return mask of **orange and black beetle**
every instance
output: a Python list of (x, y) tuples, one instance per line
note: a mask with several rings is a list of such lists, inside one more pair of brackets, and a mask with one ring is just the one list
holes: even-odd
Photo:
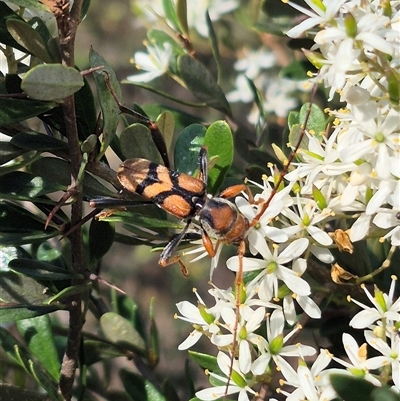
[(174, 250), (184, 237), (194, 217), (197, 219), (202, 231), (202, 237), (203, 243), (210, 257), (215, 256), (216, 251), (210, 238), (211, 237), (220, 242), (231, 244), (241, 244), (249, 226), (249, 221), (240, 213), (235, 204), (226, 199), (237, 195), (248, 188), (243, 184), (229, 187), (221, 193), (219, 197), (212, 197), (206, 192), (207, 176), (207, 149), (202, 147), (199, 156), (200, 175), (197, 179), (184, 173), (179, 173), (145, 159), (128, 159), (119, 166), (118, 178), (124, 188), (129, 191), (134, 192), (155, 203), (170, 214), (187, 221), (185, 226), (181, 233), (174, 238), (164, 249), (159, 260), (161, 267), (177, 262), (181, 265), (182, 271), (187, 275), (187, 270), (177, 255), (172, 255)]

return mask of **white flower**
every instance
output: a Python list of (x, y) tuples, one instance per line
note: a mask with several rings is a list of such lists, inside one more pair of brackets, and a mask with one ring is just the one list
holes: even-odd
[[(344, 148), (340, 153), (341, 160), (345, 163), (353, 162), (361, 158), (366, 158), (372, 162), (375, 170), (379, 178), (384, 179), (389, 178), (391, 169), (389, 162), (394, 153), (400, 151), (400, 115), (395, 109), (391, 109), (387, 114), (382, 113), (378, 107), (369, 104), (369, 115), (354, 113), (354, 123), (357, 123), (359, 131), (363, 137), (358, 136), (359, 140), (356, 140)], [(358, 119), (363, 117), (363, 120)]]
[(204, 302), (198, 294), (196, 290), (194, 291), (199, 301), (198, 306), (194, 305), (187, 301), (183, 301), (176, 304), (177, 307), (182, 316), (175, 315), (175, 318), (186, 321), (192, 324), (195, 329), (189, 335), (178, 347), (179, 350), (184, 350), (189, 348), (196, 344), (197, 342), (203, 334), (208, 335), (219, 332), (219, 328), (217, 325), (217, 321), (218, 317), (207, 311)]
[(370, 325), (378, 320), (387, 319), (392, 322), (400, 321), (400, 298), (393, 300), (397, 280), (397, 276), (392, 276), (392, 280), (388, 295), (375, 287), (375, 297), (368, 290), (364, 284), (361, 287), (374, 307), (370, 307), (350, 297), (348, 299), (355, 303), (363, 309), (363, 310), (355, 315), (350, 322), (349, 325), (357, 329), (369, 327)]
[(291, 225), (282, 229), (291, 237), (302, 234), (305, 230), (319, 245), (328, 246), (332, 244), (332, 238), (322, 229), (316, 226), (316, 225), (324, 220), (331, 215), (331, 211), (329, 209), (319, 210), (315, 201), (310, 199), (306, 199), (307, 203), (302, 205), (300, 197), (298, 195), (297, 202), (297, 214), (291, 210), (283, 210), (282, 214), (291, 220)]
[(279, 368), (285, 362), (284, 357), (303, 356), (315, 355), (315, 350), (313, 347), (300, 344), (292, 345), (284, 345), (291, 337), (295, 333), (300, 329), (296, 327), (285, 336), (283, 334), (285, 321), (282, 310), (277, 309), (269, 316), (267, 316), (266, 327), (266, 331), (267, 337), (265, 343), (265, 350), (261, 349), (262, 353), (252, 364), (251, 369), (255, 375), (261, 375), (267, 372), (271, 358)]
[(386, 229), (393, 227), (393, 229), (389, 231), (383, 236), (379, 239), (382, 241), (390, 238), (392, 246), (400, 246), (400, 221), (399, 217), (400, 209), (383, 209), (377, 213), (372, 222), (377, 226), (381, 228)]
[(173, 53), (171, 44), (167, 42), (164, 42), (161, 48), (154, 44), (147, 45), (148, 53), (140, 52), (135, 53), (134, 60), (135, 65), (138, 69), (147, 71), (139, 74), (128, 76), (127, 79), (130, 82), (149, 82), (158, 77), (161, 76), (167, 72), (171, 59)]
[[(263, 249), (259, 250), (264, 259), (247, 258), (243, 258), (243, 272), (262, 270), (252, 281), (252, 283), (258, 283), (259, 287), (259, 295), (260, 299), (269, 302), (273, 297), (278, 298), (278, 280), (282, 280), (293, 292), (302, 295), (310, 295), (310, 287), (306, 281), (299, 277), (297, 273), (283, 265), (301, 256), (308, 247), (308, 239), (302, 238), (294, 241), (279, 254), (279, 247), (275, 246), (272, 254), (266, 242)], [(231, 270), (238, 271), (238, 256), (234, 256), (227, 260), (227, 267)]]
[(229, 386), (223, 385), (209, 388), (196, 392), (196, 397), (203, 401), (216, 400), (226, 395), (229, 395), (239, 393), (238, 400), (241, 401), (250, 401), (247, 392), (257, 396), (256, 392), (249, 387), (247, 377), (241, 371), (236, 360), (234, 359), (232, 369), (235, 374), (230, 378), (228, 379), (230, 373), (231, 361), (230, 357), (222, 352), (219, 352), (217, 356), (217, 362), (220, 369), (226, 377), (221, 376), (209, 371), (209, 375), (225, 384), (229, 382)]
[(302, 159), (302, 163), (293, 163), (297, 168), (284, 177), (291, 182), (300, 178), (307, 177), (300, 194), (312, 194), (312, 190), (313, 186), (321, 187), (337, 180), (337, 177), (349, 171), (351, 171), (356, 167), (354, 163), (343, 163), (339, 157), (339, 153), (336, 148), (336, 142), (338, 131), (335, 131), (327, 140), (323, 139), (323, 143), (315, 136), (306, 133), (309, 142), (307, 149), (298, 149)]
[(320, 25), (324, 25), (325, 21), (329, 23), (335, 17), (338, 12), (340, 8), (347, 0), (342, 0), (332, 1), (328, 0), (316, 2), (311, 0), (304, 0), (307, 4), (312, 10), (312, 11), (289, 1), (290, 2), (286, 2), (293, 7), (309, 17), (298, 25), (291, 29), (286, 33), (290, 37), (298, 37), (304, 32), (315, 26)]
[[(259, 219), (258, 223), (253, 225), (248, 231), (247, 236), (250, 248), (250, 252), (254, 255), (260, 252), (261, 248), (265, 247), (265, 238), (268, 238), (275, 242), (281, 243), (288, 241), (288, 235), (278, 228), (273, 226), (271, 223), (275, 217), (281, 213), (283, 209), (289, 207), (293, 202), (289, 194), (293, 185), (289, 185), (274, 195), (264, 213)], [(257, 194), (254, 198), (255, 203), (250, 203), (247, 199), (240, 197), (236, 197), (236, 204), (240, 212), (251, 222), (258, 215), (265, 203), (270, 197), (273, 190), (266, 176), (263, 176), (263, 186), (253, 183), (263, 189), (262, 194)]]
[(383, 367), (387, 365), (391, 365), (391, 376), (395, 385), (398, 391), (400, 388), (400, 338), (397, 333), (392, 333), (391, 338), (390, 345), (384, 341), (380, 338), (376, 337), (372, 331), (365, 331), (364, 335), (365, 335), (368, 344), (374, 348), (382, 354), (382, 356), (373, 357), (370, 360), (371, 363), (375, 363), (377, 367)]
[[(266, 311), (264, 307), (260, 307), (255, 310), (240, 307), (239, 312), (239, 321), (236, 322), (237, 319), (236, 312), (230, 308), (224, 308), (221, 312), (221, 317), (224, 322), (225, 323), (221, 325), (228, 330), (232, 334), (216, 334), (211, 337), (211, 342), (219, 348), (225, 347), (231, 345), (235, 342), (239, 351), (238, 357), (240, 370), (246, 375), (250, 370), (252, 361), (252, 355), (251, 355), (253, 346), (259, 346), (261, 337), (253, 332), (258, 329), (264, 319)], [(233, 334), (237, 323), (236, 332), (237, 337), (234, 341)]]
[[(303, 309), (306, 314), (312, 318), (317, 319), (321, 318), (321, 311), (317, 304), (307, 295), (303, 295), (295, 294), (291, 291), (283, 297), (283, 309), (286, 321), (291, 325), (295, 324), (297, 320), (297, 316), (294, 301), (297, 301), (298, 305)], [(300, 277), (303, 274), (307, 267), (307, 260), (300, 258), (295, 260), (292, 267), (293, 271), (297, 273)]]
[(289, 363), (283, 360), (280, 364), (279, 367), (285, 379), (284, 383), (297, 388), (291, 393), (281, 390), (279, 392), (287, 396), (286, 401), (302, 401), (306, 399), (312, 401), (323, 401), (332, 399), (337, 396), (329, 381), (328, 376), (324, 370), (328, 365), (331, 362), (332, 356), (327, 350), (321, 349), (319, 355), (310, 368), (306, 366), (304, 360), (298, 360), (300, 361), (296, 372)]
[(346, 367), (351, 374), (356, 377), (361, 377), (371, 382), (376, 386), (380, 386), (381, 384), (379, 380), (369, 373), (369, 370), (374, 370), (381, 366), (380, 362), (373, 359), (367, 359), (367, 347), (365, 343), (360, 347), (358, 345), (355, 339), (351, 335), (347, 333), (343, 333), (342, 339), (345, 351), (349, 360), (349, 362), (336, 357), (332, 358), (337, 362)]

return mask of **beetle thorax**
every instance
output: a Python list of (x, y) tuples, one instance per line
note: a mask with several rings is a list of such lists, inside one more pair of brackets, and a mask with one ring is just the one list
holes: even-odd
[(206, 198), (204, 204), (199, 213), (199, 220), (202, 227), (210, 237), (228, 243), (234, 244), (240, 242), (243, 238), (249, 227), (249, 222), (239, 211), (235, 205), (227, 199), (219, 197), (215, 197), (213, 198)]

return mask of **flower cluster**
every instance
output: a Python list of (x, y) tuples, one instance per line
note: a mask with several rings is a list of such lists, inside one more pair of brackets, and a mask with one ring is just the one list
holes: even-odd
[[(225, 394), (239, 393), (239, 400), (248, 400), (248, 394), (254, 394), (258, 384), (269, 385), (276, 371), (282, 372), (281, 385), (286, 387), (275, 389), (290, 400), (329, 400), (337, 396), (329, 380), (330, 375), (335, 372), (363, 378), (378, 386), (388, 384), (400, 394), (400, 298), (395, 298), (396, 277), (392, 276), (391, 286), (387, 294), (376, 288), (373, 296), (363, 284), (366, 296), (372, 303), (372, 308), (352, 298), (350, 299), (363, 310), (354, 316), (350, 323), (353, 328), (364, 329), (365, 344), (360, 345), (350, 334), (344, 332), (342, 339), (347, 358), (342, 360), (325, 350), (292, 342), (301, 327), (298, 322), (304, 316), (315, 319), (321, 318), (320, 308), (314, 300), (316, 285), (304, 277), (307, 270), (307, 261), (312, 255), (327, 264), (335, 260), (333, 249), (353, 254), (353, 244), (359, 241), (374, 238), (390, 247), (386, 261), (372, 273), (358, 271), (351, 276), (360, 282), (371, 279), (390, 265), (390, 259), (400, 244), (400, 144), (399, 81), (393, 77), (399, 77), (399, 1), (367, 2), (342, 0), (335, 2), (305, 0), (310, 9), (288, 2), (293, 7), (309, 17), (286, 33), (293, 38), (307, 33), (316, 43), (305, 55), (320, 71), (310, 81), (321, 83), (329, 90), (329, 100), (337, 92), (345, 106), (339, 110), (328, 110), (333, 122), (332, 132), (316, 132), (312, 129), (305, 130), (306, 139), (296, 151), (296, 158), (285, 177), (286, 186), (275, 189), (276, 173), (263, 177), (263, 184), (252, 183), (261, 190), (252, 200), (244, 194), (236, 199), (237, 208), (252, 223), (247, 235), (248, 248), (253, 257), (232, 256), (226, 263), (228, 269), (245, 276), (244, 282), (229, 290), (213, 289), (209, 292), (215, 297), (215, 305), (209, 308), (200, 300), (198, 306), (182, 303), (177, 306), (184, 319), (192, 323), (195, 330), (179, 348), (189, 348), (204, 334), (218, 349), (217, 363), (220, 371), (209, 374), (224, 385), (199, 391), (197, 397), (203, 400), (214, 400)], [(252, 79), (260, 73), (257, 69), (241, 61), (235, 67)], [(346, 248), (334, 233), (340, 229), (350, 245)], [(268, 67), (268, 53), (262, 51), (250, 55), (265, 60)], [(333, 369), (328, 366), (333, 358), (344, 369)], [(310, 368), (306, 361), (306, 357), (319, 354)], [(288, 356), (298, 358), (297, 370), (288, 360)], [(379, 355), (368, 358), (367, 344)], [(230, 93), (231, 101), (240, 97), (238, 91)], [(243, 90), (240, 96), (250, 100), (250, 94)]]

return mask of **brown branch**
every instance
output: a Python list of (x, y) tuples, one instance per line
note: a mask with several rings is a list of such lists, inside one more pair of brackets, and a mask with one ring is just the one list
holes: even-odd
[[(79, 348), (84, 317), (82, 311), (82, 293), (70, 297), (69, 308), (69, 327), (67, 344), (62, 364), (59, 390), (65, 400), (70, 400), (72, 396), (72, 391), (79, 353)], [(83, 0), (75, 0), (71, 9), (69, 0), (46, 0), (45, 2), (56, 18), (60, 42), (60, 48), (62, 64), (71, 67), (75, 67), (74, 56), (74, 50), (76, 34), (80, 21), (80, 17)], [(67, 134), (71, 164), (71, 182), (78, 185), (75, 200), (71, 208), (71, 224), (75, 226), (82, 218), (82, 192), (79, 186), (78, 175), (82, 160), (82, 155), (78, 135), (76, 120), (74, 97), (70, 96), (64, 100), (62, 107), (65, 126)], [(72, 268), (74, 273), (81, 274), (85, 271), (84, 253), (81, 229), (79, 228), (68, 236), (71, 244)], [(82, 279), (73, 278), (71, 285), (77, 285), (82, 283)]]

